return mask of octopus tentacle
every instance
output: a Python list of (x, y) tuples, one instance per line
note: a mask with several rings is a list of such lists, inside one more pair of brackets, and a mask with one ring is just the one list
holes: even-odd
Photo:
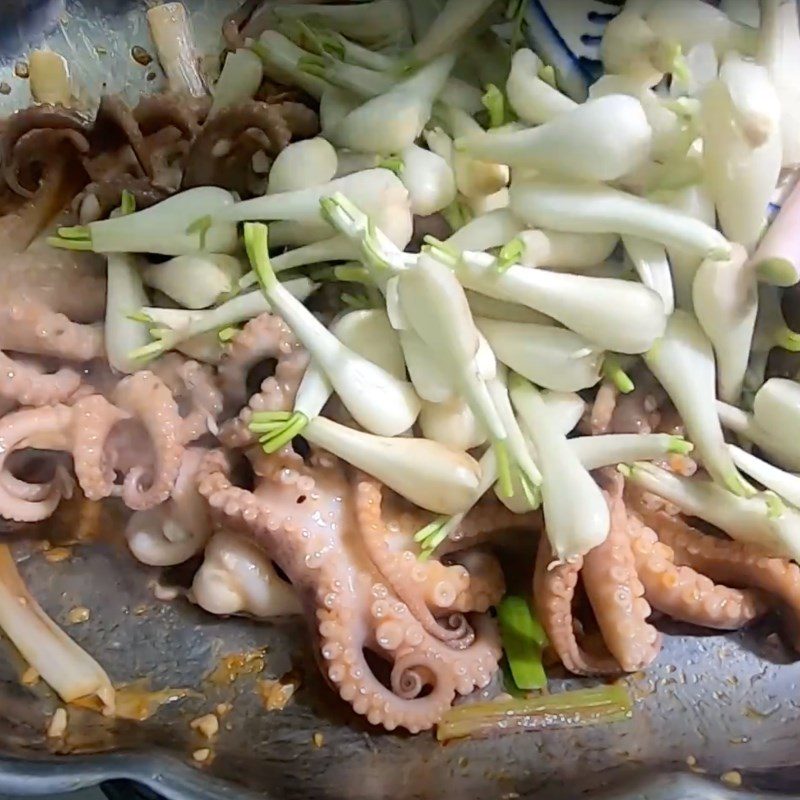
[(645, 596), (653, 608), (677, 620), (708, 628), (723, 630), (736, 630), (750, 623), (768, 610), (764, 597), (753, 590), (742, 590), (716, 584), (708, 577), (687, 566), (676, 566), (674, 551), (658, 539), (657, 533), (648, 526), (633, 512), (629, 517), (629, 531), (639, 576), (645, 588)]
[(660, 540), (672, 549), (677, 564), (690, 567), (706, 575), (712, 580), (735, 586), (742, 586), (759, 590), (777, 601), (789, 625), (792, 644), (796, 650), (800, 650), (800, 566), (788, 560), (768, 557), (741, 543), (704, 534), (680, 519), (660, 512), (644, 518), (655, 529)]
[(610, 527), (608, 536), (603, 543), (589, 551), (584, 557), (581, 575), (585, 590), (607, 647), (624, 671), (633, 672), (642, 669), (651, 663), (660, 650), (660, 637), (656, 629), (646, 622), (652, 610), (644, 597), (644, 587), (638, 577), (629, 535), (626, 507), (622, 497), (623, 481), (621, 476), (614, 476), (603, 491), (610, 513)]
[(93, 324), (87, 325), (73, 322), (69, 318), (40, 302), (28, 300), (17, 301), (12, 299), (0, 305), (0, 349), (59, 357), (69, 360), (83, 362), (102, 357), (104, 353), (102, 326)]
[(392, 535), (383, 519), (381, 511), (382, 493), (381, 484), (365, 475), (359, 479), (356, 489), (356, 518), (360, 536), (371, 559), (386, 581), (428, 633), (455, 646), (467, 646), (472, 642), (473, 633), (461, 614), (453, 614), (444, 625), (431, 614), (429, 603), (441, 608), (448, 608), (469, 585), (469, 575), (463, 567), (447, 567), (435, 561), (419, 562), (416, 553), (409, 550), (398, 552), (393, 550)]
[(62, 368), (53, 374), (45, 374), (30, 366), (10, 358), (0, 350), (0, 397), (13, 401), (25, 406), (39, 406), (64, 403), (77, 391), (81, 383), (80, 375), (70, 368)]
[[(358, 492), (349, 483), (337, 460), (324, 453), (311, 454), (311, 466), (288, 450), (271, 457), (255, 456), (255, 466), (258, 479), (254, 493), (231, 485), (229, 458), (222, 452), (207, 453), (200, 468), (199, 491), (207, 500), (212, 514), (226, 525), (252, 532), (286, 574), (312, 615), (323, 672), (342, 697), (373, 724), (383, 724), (388, 730), (401, 726), (413, 732), (432, 727), (457, 694), (486, 686), (497, 668), (500, 650), (496, 627), (487, 616), (476, 615), (470, 622), (476, 634), (474, 642), (464, 649), (455, 649), (427, 632), (415, 615), (387, 584), (370, 559), (355, 523)], [(365, 649), (391, 664), (391, 679), (386, 686), (373, 671), (365, 655)], [(423, 687), (430, 687), (430, 693), (421, 697)]]
[(129, 507), (135, 510), (144, 510), (154, 507), (168, 498), (177, 477), (184, 449), (181, 437), (182, 421), (177, 404), (167, 386), (150, 371), (142, 371), (124, 378), (118, 385), (114, 393), (115, 403), (124, 411), (141, 420), (156, 451), (156, 462), (152, 469), (149, 488), (144, 489), (141, 483), (148, 469), (142, 465), (134, 466), (125, 476), (122, 492), (123, 499)]
[(4, 477), (0, 482), (0, 516), (18, 522), (37, 522), (48, 518), (55, 510), (62, 497), (63, 481), (53, 480), (46, 484), (28, 484), (12, 475), (6, 465), (12, 453), (28, 448), (69, 451), (71, 446), (70, 437), (74, 412), (70, 406), (56, 405), (37, 408), (29, 408), (7, 414), (0, 421), (0, 472)]
[[(228, 421), (221, 430), (220, 438), (228, 447), (239, 448), (248, 447), (257, 440), (248, 428), (253, 412), (290, 410), (299, 385), (308, 363), (308, 355), (284, 321), (280, 317), (267, 313), (250, 321), (237, 336), (222, 360), (219, 370), (224, 392), (235, 404), (242, 395), (239, 383), (230, 375), (242, 373), (243, 355), (249, 348), (254, 348), (259, 355), (259, 359), (274, 358), (277, 362), (274, 374), (263, 381), (259, 392), (251, 397), (248, 405), (241, 410), (237, 418)], [(243, 337), (241, 349), (236, 342)], [(233, 394), (227, 394), (234, 387)]]
[(578, 675), (592, 675), (615, 674), (620, 671), (620, 665), (609, 654), (597, 655), (585, 651), (579, 643), (574, 628), (572, 607), (580, 571), (583, 565), (583, 558), (577, 558), (568, 563), (554, 563), (554, 556), (546, 535), (541, 535), (534, 573), (533, 596), (537, 614), (553, 647), (567, 670)]
[(514, 513), (493, 497), (486, 497), (472, 509), (449, 539), (443, 543), (438, 552), (447, 553), (492, 542), (500, 532), (524, 530), (534, 532), (543, 530), (543, 515), (538, 511), (521, 514)]
[(176, 353), (168, 353), (153, 364), (152, 370), (168, 387), (179, 404), (183, 401), (188, 401), (191, 407), (182, 420), (181, 437), (183, 444), (190, 444), (209, 432), (217, 433), (217, 422), (223, 411), (223, 395), (217, 384), (213, 369), (196, 361), (187, 359)]
[(87, 500), (95, 501), (111, 496), (114, 491), (114, 467), (105, 447), (112, 429), (116, 424), (129, 416), (126, 412), (110, 403), (101, 395), (91, 395), (76, 402), (73, 407), (74, 434), (72, 446), (75, 474)]
[(464, 613), (488, 611), (490, 607), (497, 605), (505, 593), (505, 578), (499, 561), (493, 554), (479, 549), (471, 549), (451, 554), (446, 561), (462, 566), (469, 574), (469, 585), (459, 594), (448, 608)]

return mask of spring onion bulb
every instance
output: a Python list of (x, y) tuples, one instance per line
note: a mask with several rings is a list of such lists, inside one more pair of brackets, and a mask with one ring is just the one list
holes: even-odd
[[(510, 172), (507, 165), (475, 158), (465, 151), (456, 149), (453, 145), (451, 163), (455, 174), (458, 191), (468, 200), (477, 200), (494, 195), (507, 186), (510, 178)], [(484, 130), (472, 116), (452, 106), (442, 106), (442, 115), (453, 139), (485, 135)], [(428, 145), (445, 157), (445, 151), (449, 140), (443, 132), (437, 131), (433, 137), (427, 136)]]
[[(397, 334), (391, 327), (387, 314), (381, 309), (365, 309), (346, 313), (335, 320), (330, 329), (339, 341), (358, 355), (368, 360), (399, 380), (404, 380), (406, 372), (404, 360)], [(303, 429), (307, 421), (319, 416), (335, 390), (325, 372), (317, 362), (312, 360), (306, 370), (298, 388), (292, 413), (280, 412), (261, 412), (258, 416), (259, 422), (252, 424), (251, 431), (261, 434), (260, 442), (266, 453), (276, 452)]]
[(202, 564), (192, 580), (191, 599), (209, 613), (219, 615), (246, 614), (261, 619), (301, 613), (301, 605), (295, 591), (288, 582), (279, 577), (269, 556), (254, 541), (240, 534), (227, 531), (221, 531), (214, 535), (205, 548)]
[(404, 166), (399, 177), (408, 191), (412, 213), (419, 216), (428, 216), (444, 209), (456, 200), (456, 189), (454, 175), (449, 163), (440, 156), (426, 149), (411, 144), (399, 154)]
[(759, 4), (761, 13), (760, 36), (757, 59), (767, 70), (780, 100), (781, 117), (782, 159), (783, 167), (794, 167), (800, 164), (800, 88), (797, 83), (797, 76), (800, 72), (800, 36), (797, 4), (783, 0), (762, 0)]
[(768, 490), (773, 492), (796, 508), (800, 508), (800, 475), (783, 470), (757, 457), (737, 446), (730, 444), (728, 446), (734, 461), (741, 471), (760, 483)]
[[(539, 506), (539, 497), (536, 489), (542, 483), (542, 476), (531, 455), (531, 450), (521, 429), (511, 402), (506, 381), (508, 376), (503, 369), (494, 379), (487, 380), (487, 388), (500, 418), (507, 433), (507, 441), (508, 451), (516, 467), (513, 476), (522, 491), (512, 493), (517, 505), (528, 510), (533, 510)], [(500, 486), (501, 498), (503, 493)]]
[(766, 430), (756, 423), (753, 415), (731, 405), (718, 401), (716, 405), (716, 410), (722, 425), (737, 435), (752, 443), (765, 453), (778, 465), (786, 469), (794, 471), (800, 471), (800, 451), (794, 439), (785, 436), (779, 431)]
[(569, 444), (586, 470), (592, 470), (624, 463), (665, 459), (671, 454), (688, 455), (693, 449), (693, 445), (679, 436), (664, 434), (609, 434), (594, 436), (581, 436), (570, 439)]
[(455, 62), (454, 54), (446, 54), (433, 61), (408, 78), (392, 87), (388, 92), (370, 99), (350, 112), (332, 128), (324, 130), (325, 136), (338, 146), (362, 152), (374, 152), (386, 155), (401, 152), (418, 138), (431, 116), (433, 104), (444, 87)]
[(130, 356), (131, 352), (147, 345), (150, 339), (147, 329), (140, 323), (130, 318), (143, 306), (147, 305), (148, 299), (142, 280), (141, 273), (135, 257), (124, 254), (112, 254), (108, 256), (105, 325), (105, 349), (109, 364), (113, 369), (123, 373), (135, 372), (139, 365)]
[(455, 515), (439, 517), (416, 533), (414, 539), (419, 544), (421, 549), (420, 560), (425, 560), (431, 556), (436, 549), (458, 529), (467, 515), (472, 509), (497, 481), (497, 467), (494, 452), (488, 448), (479, 461), (480, 481), (474, 493), (469, 507)]
[(457, 396), (455, 388), (446, 372), (442, 370), (439, 361), (431, 351), (428, 345), (415, 330), (411, 329), (399, 330), (400, 339), (410, 380), (420, 398), (429, 403), (439, 404), (454, 401)]
[(576, 108), (576, 102), (541, 78), (540, 73), (544, 65), (539, 57), (530, 49), (520, 49), (513, 55), (511, 69), (506, 86), (508, 100), (515, 113), (524, 121), (534, 125), (542, 124)]
[(586, 402), (577, 394), (573, 392), (562, 392), (546, 390), (540, 393), (548, 408), (550, 417), (559, 431), (566, 435), (572, 432), (581, 420), (586, 409)]
[(600, 488), (580, 462), (563, 433), (556, 428), (551, 417), (551, 412), (538, 390), (520, 376), (512, 375), (509, 381), (511, 399), (523, 425), (531, 437), (538, 455), (538, 464), (543, 476), (541, 490), (547, 534), (556, 557), (563, 562), (586, 553), (604, 541), (608, 535), (610, 524), (608, 508)]
[(465, 293), (474, 316), (486, 319), (519, 323), (528, 323), (540, 325), (551, 325), (555, 324), (552, 319), (534, 310), (520, 304), (495, 299), (486, 295), (468, 290)]
[[(781, 142), (779, 130), (779, 103), (763, 67), (742, 60), (735, 62), (726, 61), (730, 73), (728, 82), (722, 78), (712, 83), (704, 92), (702, 114), (704, 133), (703, 157), (709, 190), (716, 206), (720, 226), (726, 237), (743, 245), (750, 253), (755, 248), (764, 227), (766, 209), (779, 178), (781, 166)], [(758, 105), (759, 114), (747, 129), (742, 128), (741, 121), (749, 110), (741, 111), (734, 105), (730, 87), (734, 80), (744, 83), (737, 73), (745, 73), (752, 88), (737, 87), (751, 95), (757, 95), (760, 101)], [(764, 141), (756, 147), (748, 138), (748, 130), (751, 139), (757, 136)]]
[(559, 175), (576, 180), (597, 181), (616, 180), (641, 165), (649, 155), (652, 133), (641, 105), (637, 99), (626, 95), (610, 95), (588, 101), (540, 126), (508, 133), (491, 131), (455, 140), (456, 151), (466, 152), (475, 159), (506, 164), (513, 168), (535, 168), (545, 173)]
[(238, 285), (242, 270), (240, 260), (234, 257), (222, 254), (198, 254), (178, 256), (160, 264), (151, 264), (142, 271), (142, 278), (147, 286), (160, 291), (168, 296), (185, 309), (202, 309), (213, 305), (219, 301), (223, 295), (233, 292)]
[(653, 87), (661, 81), (665, 73), (681, 72), (683, 68), (682, 51), (678, 43), (662, 40), (643, 18), (639, 10), (633, 8), (627, 3), (625, 8), (606, 26), (600, 47), (600, 54), (605, 73), (629, 76), (646, 87)]
[(666, 391), (684, 422), (689, 438), (694, 444), (705, 469), (722, 486), (735, 495), (747, 495), (751, 490), (739, 474), (727, 450), (719, 420), (715, 412), (716, 382), (714, 355), (712, 346), (696, 319), (686, 312), (676, 311), (669, 320), (664, 334), (644, 356), (647, 365)]
[(614, 233), (574, 233), (551, 230), (527, 230), (520, 233), (516, 238), (520, 243), (519, 263), (530, 267), (544, 267), (550, 270), (581, 270), (600, 265), (610, 257), (620, 238)]
[(630, 95), (640, 102), (652, 131), (652, 157), (659, 162), (671, 162), (685, 155), (691, 143), (698, 135), (694, 121), (669, 108), (656, 92), (629, 75), (606, 74), (590, 87), (590, 98), (596, 98), (612, 95)]
[(627, 254), (643, 284), (658, 294), (662, 301), (665, 313), (671, 315), (675, 307), (674, 289), (671, 269), (666, 250), (663, 245), (634, 236), (623, 236), (622, 242)]
[(706, 259), (701, 265), (695, 277), (693, 289), (693, 302), (696, 318), (712, 345), (716, 358), (718, 397), (725, 402), (734, 403), (738, 402), (742, 389), (752, 343), (758, 307), (758, 295), (755, 277), (747, 262), (747, 254), (744, 248), (735, 243), (732, 258), (724, 261)]
[[(155, 358), (172, 349), (179, 349), (203, 335), (236, 325), (272, 310), (270, 304), (260, 291), (240, 295), (215, 308), (204, 310), (165, 309), (154, 307), (142, 307), (133, 318), (148, 326), (154, 341), (129, 353), (129, 358), (144, 361)], [(317, 286), (307, 278), (296, 278), (282, 285), (301, 302), (316, 290)]]
[(526, 599), (518, 596), (506, 595), (497, 607), (497, 612), (504, 652), (508, 661), (514, 682), (519, 689), (526, 690), (543, 689), (547, 684), (547, 679), (542, 663), (542, 649), (549, 643), (541, 625), (535, 617)]
[(752, 258), (754, 268), (762, 280), (778, 286), (791, 286), (800, 281), (800, 183), (792, 191), (782, 205), (779, 213), (759, 244)]
[(557, 327), (482, 319), (477, 319), (476, 324), (488, 341), (499, 361), (536, 384), (549, 389), (566, 392), (578, 391), (596, 385), (600, 380), (604, 353), (588, 340), (569, 330)]
[(395, 436), (409, 429), (417, 418), (420, 408), (419, 400), (410, 384), (395, 377), (343, 345), (310, 311), (279, 283), (270, 265), (268, 250), (267, 227), (261, 224), (247, 223), (245, 227), (245, 242), (252, 267), (257, 274), (263, 291), (271, 306), (280, 314), (309, 351), (312, 357), (325, 372), (340, 399), (357, 422), (370, 432), (385, 436)]
[(302, 434), (308, 441), (330, 452), (376, 478), (413, 503), (434, 513), (450, 515), (459, 513), (469, 507), (480, 480), (480, 469), (477, 462), (465, 453), (452, 450), (444, 445), (424, 439), (401, 437), (388, 438), (369, 434), (349, 428), (322, 417), (317, 417), (308, 423)]
[(389, 91), (395, 84), (397, 80), (396, 76), (388, 72), (375, 70), (341, 61), (329, 54), (322, 55), (307, 55), (300, 59), (299, 67), (310, 74), (315, 75), (333, 85), (363, 99), (368, 99)]
[(99, 253), (149, 253), (174, 256), (201, 251), (215, 253), (232, 253), (238, 246), (238, 237), (235, 224), (230, 220), (211, 220), (215, 216), (229, 214), (236, 207), (231, 192), (215, 187), (198, 187), (176, 194), (149, 208), (129, 214), (92, 222), (85, 226), (62, 227), (58, 229), (58, 236), (49, 238), (47, 243), (64, 249), (89, 250)]
[(467, 403), (459, 397), (455, 396), (440, 403), (423, 402), (419, 420), (422, 433), (425, 438), (441, 443), (455, 450), (467, 451), (480, 446), (486, 442), (487, 436)]
[(464, 197), (464, 203), (470, 213), (470, 217), (476, 217), (484, 215), (493, 211), (507, 209), (510, 204), (510, 199), (508, 187), (504, 187), (499, 190), (491, 194), (469, 197)]
[[(678, 308), (692, 312), (692, 303), (693, 282), (697, 270), (704, 259), (704, 255), (695, 249), (678, 246), (667, 246), (667, 252), (672, 269), (675, 302)], [(716, 223), (716, 210), (705, 183), (698, 183), (673, 192), (665, 204), (676, 211), (688, 215), (713, 228)]]
[(463, 289), (452, 271), (435, 259), (423, 253), (417, 268), (401, 272), (396, 279), (402, 312), (411, 328), (428, 348), (439, 368), (468, 403), (479, 422), (485, 429), (496, 448), (505, 448), (508, 434), (487, 387), (478, 370), (477, 359), (480, 343), (480, 334), (474, 323)]
[(411, 50), (406, 59), (410, 65), (428, 62), (458, 46), (471, 29), (475, 26), (492, 4), (494, 0), (447, 0), (443, 9), (427, 29), (424, 35)]
[(797, 439), (800, 432), (800, 385), (795, 381), (783, 378), (771, 378), (765, 382), (755, 395), (753, 402), (753, 414), (755, 423), (764, 430), (776, 436), (785, 437), (793, 440)]
[(643, 17), (657, 36), (664, 41), (672, 41), (680, 44), (684, 52), (696, 45), (709, 41), (720, 55), (733, 49), (747, 55), (754, 55), (758, 46), (758, 31), (750, 27), (734, 22), (722, 11), (700, 0), (672, 0), (668, 3), (654, 3)]
[(318, 226), (330, 236), (330, 228), (324, 224), (320, 206), (321, 200), (341, 193), (368, 215), (377, 214), (383, 209), (395, 209), (400, 214), (405, 208), (407, 216), (409, 207), (408, 192), (398, 177), (391, 171), (384, 169), (372, 169), (335, 179), (325, 184), (294, 191), (263, 196), (240, 202), (221, 211), (226, 221), (237, 222), (252, 220), (288, 220), (301, 223), (310, 223)]
[(312, 18), (294, 21), (285, 21), (280, 27), (282, 31), (300, 46), (319, 55), (326, 55), (351, 64), (379, 72), (399, 72), (401, 68), (400, 62), (395, 56), (369, 48), (335, 30), (319, 26)]
[[(353, 261), (358, 259), (358, 248), (346, 237), (337, 235), (330, 238), (287, 251), (272, 258), (273, 270), (278, 274), (282, 271), (324, 262)], [(239, 280), (239, 287), (243, 289), (248, 288), (256, 284), (257, 280), (254, 272), (250, 271)]]
[(458, 250), (466, 250), (485, 251), (495, 247), (503, 246), (523, 232), (524, 226), (508, 209), (499, 209), (473, 219), (450, 236), (445, 242), (448, 247)]
[(151, 37), (155, 45), (158, 59), (166, 76), (170, 91), (180, 94), (184, 92), (195, 97), (204, 97), (207, 93), (203, 77), (200, 71), (199, 58), (190, 21), (185, 6), (182, 2), (168, 2), (148, 8), (146, 15)]
[(315, 138), (293, 142), (278, 154), (271, 167), (268, 180), (267, 194), (275, 194), (300, 190), (329, 183), (338, 172), (338, 156), (333, 146), (320, 136)]
[(704, 256), (727, 258), (730, 254), (730, 246), (726, 239), (714, 228), (690, 216), (641, 198), (609, 187), (592, 184), (555, 183), (538, 181), (514, 182), (511, 188), (511, 210), (531, 226), (583, 233), (612, 233), (637, 236), (671, 246), (686, 248)]
[(241, 48), (227, 54), (222, 70), (213, 91), (213, 101), (210, 113), (212, 115), (228, 107), (234, 106), (255, 96), (263, 79), (263, 68), (261, 60), (251, 49)]
[(460, 705), (448, 710), (437, 725), (436, 737), (438, 742), (447, 742), (455, 739), (491, 737), (503, 733), (582, 727), (593, 725), (605, 725), (630, 719), (633, 708), (633, 703), (626, 688), (620, 683), (586, 689), (567, 691), (556, 694), (545, 694), (519, 699)]
[(796, 535), (800, 523), (800, 511), (784, 505), (776, 495), (764, 491), (747, 497), (737, 496), (712, 481), (695, 476), (689, 479), (647, 463), (638, 463), (622, 469), (626, 478), (642, 488), (659, 496), (678, 506), (685, 514), (702, 519), (718, 527), (733, 539), (756, 547), (769, 556), (800, 561), (800, 541)]
[[(319, 117), (321, 129), (325, 131), (333, 129), (350, 113), (360, 105), (361, 101), (359, 97), (353, 93), (335, 86), (328, 86), (324, 91), (320, 99)], [(377, 166), (377, 163), (369, 166)], [(368, 155), (377, 156), (373, 153)]]
[(380, 43), (392, 42), (406, 38), (410, 31), (410, 19), (408, 9), (404, 0), (371, 0), (357, 4), (341, 4), (312, 3), (296, 4), (286, 3), (274, 5), (271, 10), (280, 21), (298, 20), (309, 16), (314, 21), (315, 25), (336, 31), (345, 36), (363, 43), (376, 45)]
[(275, 30), (265, 30), (259, 37), (258, 41), (250, 42), (249, 46), (261, 60), (265, 74), (277, 82), (298, 87), (316, 99), (322, 98), (330, 86), (326, 81), (299, 68), (301, 59), (309, 54), (284, 35)]
[(495, 259), (485, 254), (467, 252), (461, 255), (456, 267), (459, 278), (465, 287), (501, 300), (523, 304), (553, 318), (602, 349), (631, 354), (646, 352), (663, 333), (666, 317), (660, 297), (646, 287), (628, 281), (538, 270), (513, 265), (500, 274), (495, 267)]
[(52, 621), (31, 594), (21, 578), (9, 549), (6, 545), (0, 545), (0, 627), (25, 659), (57, 693), (63, 701), (70, 702), (86, 697), (95, 696), (100, 700), (105, 714), (113, 715), (115, 707), (115, 690), (103, 668)]

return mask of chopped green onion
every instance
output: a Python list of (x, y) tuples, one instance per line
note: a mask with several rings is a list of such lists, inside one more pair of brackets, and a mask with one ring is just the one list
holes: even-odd
[(240, 331), (240, 329), (234, 326), (228, 326), (230, 327), (223, 328), (218, 331), (218, 337), (221, 342), (228, 342), (232, 340)]
[(497, 260), (496, 268), (500, 273), (504, 272), (511, 266), (519, 261), (523, 254), (525, 249), (525, 243), (518, 237), (513, 239), (500, 249)]
[(508, 120), (508, 114), (505, 96), (501, 90), (494, 84), (489, 84), (481, 99), (483, 104), (489, 115), (489, 124), (490, 128), (498, 128), (505, 124)]
[(576, 727), (617, 722), (630, 718), (633, 704), (626, 687), (619, 685), (611, 685), (522, 699), (457, 706), (447, 711), (438, 724), (436, 737), (439, 742), (446, 742), (453, 739), (469, 737), (475, 738), (524, 731)]
[(531, 690), (544, 688), (547, 684), (547, 678), (542, 663), (542, 649), (547, 645), (547, 638), (544, 630), (533, 614), (528, 602), (523, 597), (506, 595), (497, 608), (498, 617), (504, 650), (515, 682), (520, 689)]
[(377, 165), (377, 167), (387, 169), (393, 172), (398, 176), (402, 175), (405, 165), (403, 159), (399, 156), (390, 156), (380, 161)]
[(604, 360), (602, 368), (602, 373), (605, 378), (613, 383), (616, 388), (623, 394), (631, 393), (636, 388), (632, 380), (623, 369), (619, 361), (615, 356), (608, 354)]
[(136, 201), (134, 195), (128, 190), (126, 189), (122, 191), (121, 196), (120, 213), (123, 215), (128, 215), (134, 213), (136, 210)]

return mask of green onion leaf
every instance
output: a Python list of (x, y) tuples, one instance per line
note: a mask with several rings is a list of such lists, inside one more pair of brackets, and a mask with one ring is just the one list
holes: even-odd
[(533, 614), (527, 601), (522, 597), (507, 595), (498, 606), (497, 610), (503, 645), (515, 683), (521, 689), (529, 690), (540, 689), (547, 685), (547, 679), (542, 663), (542, 650), (548, 641), (543, 628)]

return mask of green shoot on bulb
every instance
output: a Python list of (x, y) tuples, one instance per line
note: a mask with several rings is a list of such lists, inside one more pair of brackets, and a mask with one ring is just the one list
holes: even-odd
[(612, 383), (621, 394), (628, 394), (635, 390), (635, 385), (632, 380), (623, 369), (619, 361), (615, 356), (608, 354), (604, 360), (602, 368), (602, 373), (604, 377)]

